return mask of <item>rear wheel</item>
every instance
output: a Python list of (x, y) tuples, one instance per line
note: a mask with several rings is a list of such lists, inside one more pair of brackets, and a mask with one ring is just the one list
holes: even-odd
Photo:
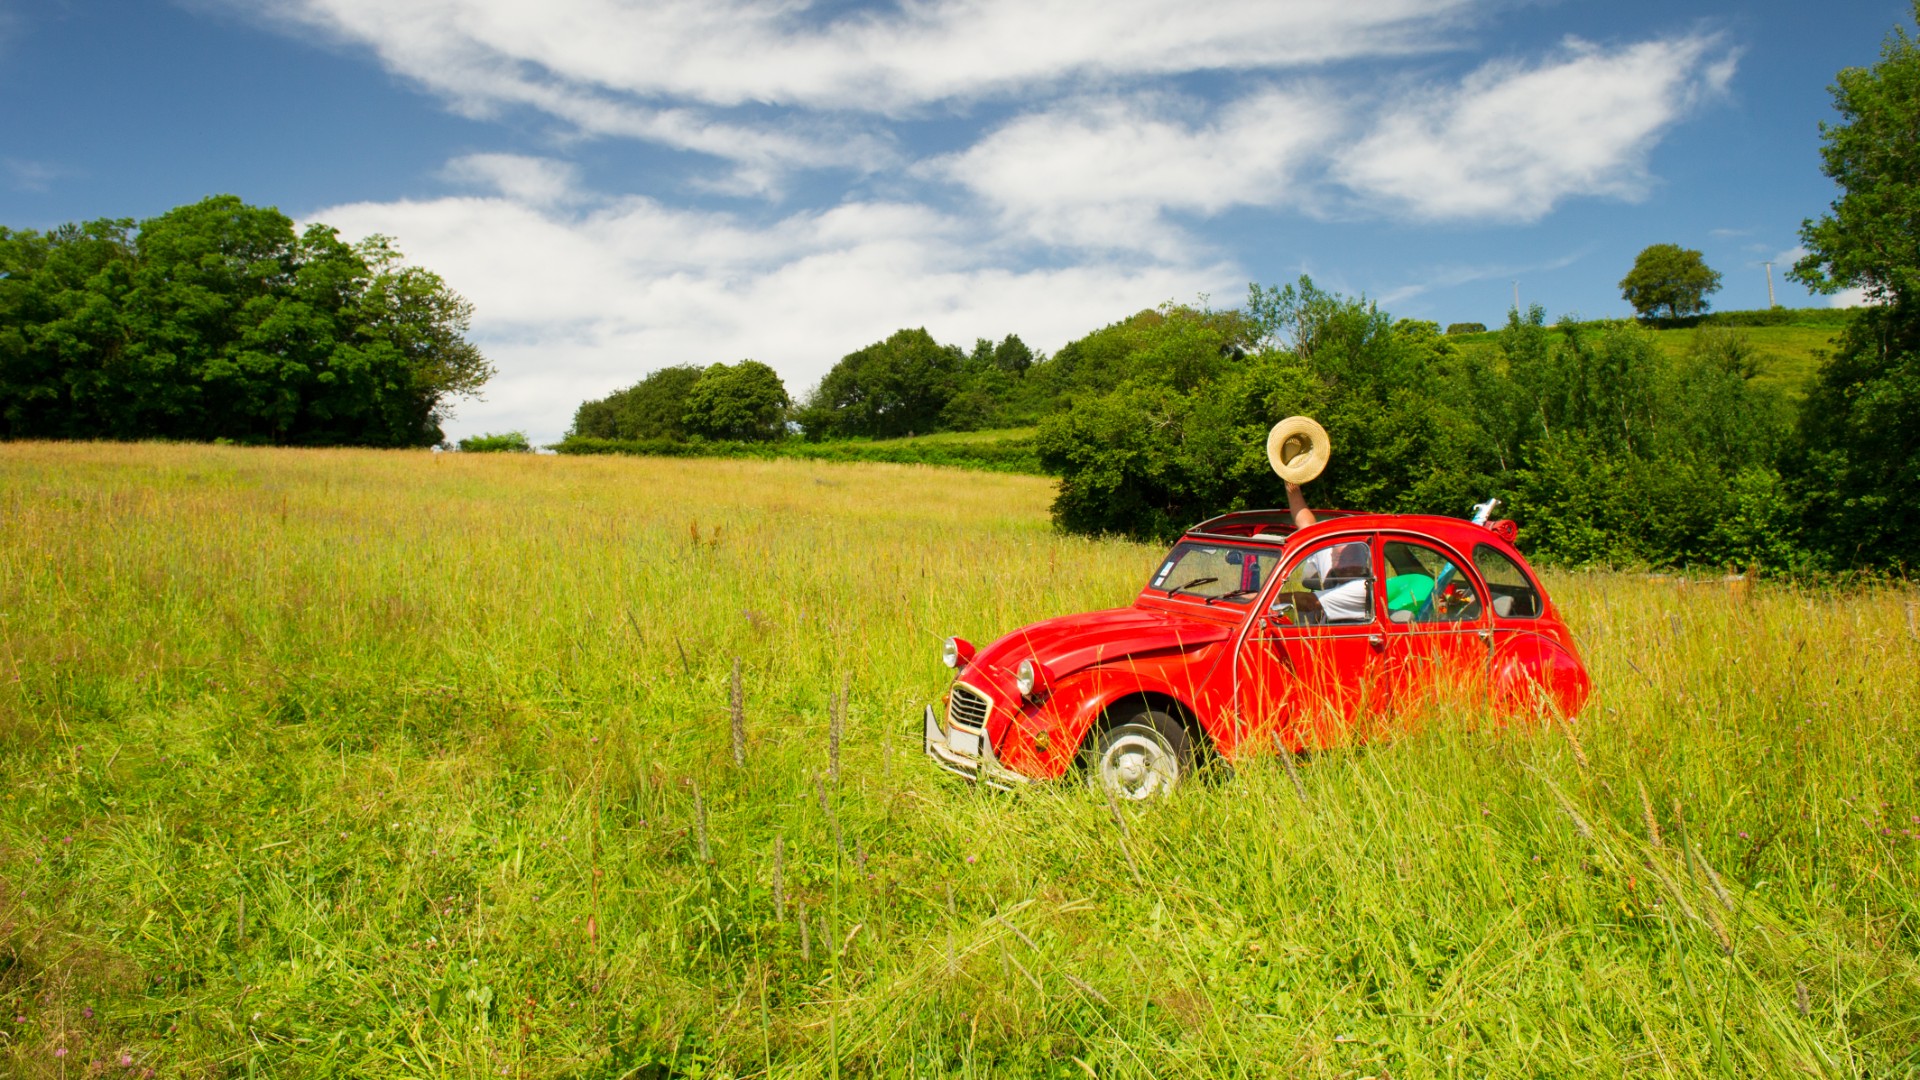
[(1186, 779), (1193, 769), (1192, 744), (1184, 727), (1167, 713), (1147, 707), (1098, 733), (1085, 754), (1090, 784), (1103, 787), (1117, 798), (1138, 801), (1166, 795)]

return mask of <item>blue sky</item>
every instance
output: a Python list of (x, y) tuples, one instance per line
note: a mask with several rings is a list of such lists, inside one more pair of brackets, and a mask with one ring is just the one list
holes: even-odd
[[(1839, 67), (1871, 63), (1886, 32), (1913, 17), (1907, 3), (1536, 3), (1469, 0), (1103, 0), (922, 0), (918, 3), (565, 0), (0, 0), (0, 225), (33, 229), (93, 217), (144, 217), (222, 191), (360, 236), (381, 231), (476, 303), (475, 338), (501, 370), (482, 400), (461, 403), (448, 433), (514, 429), (557, 438), (577, 405), (668, 364), (762, 359), (803, 394), (839, 356), (907, 325), (959, 344), (1015, 332), (1042, 350), (1164, 300), (1238, 304), (1250, 279), (1275, 284), (1307, 271), (1323, 286), (1376, 298), (1396, 316), (1498, 324), (1513, 300), (1593, 317), (1627, 313), (1616, 284), (1642, 246), (1666, 241), (1700, 249), (1725, 278), (1719, 309), (1765, 306), (1764, 260), (1791, 260), (1801, 219), (1821, 213), (1834, 191), (1818, 170), (1818, 122), (1832, 117), (1827, 89)], [(1774, 287), (1783, 305), (1828, 304), (1782, 279)]]

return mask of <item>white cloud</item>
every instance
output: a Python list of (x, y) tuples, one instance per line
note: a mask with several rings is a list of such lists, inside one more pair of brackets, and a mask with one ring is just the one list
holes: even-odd
[(478, 309), (472, 337), (500, 369), (482, 401), (459, 405), (449, 435), (519, 428), (544, 441), (560, 436), (580, 402), (628, 384), (661, 365), (754, 359), (772, 364), (796, 396), (811, 387), (839, 357), (905, 326), (924, 326), (940, 340), (969, 346), (975, 337), (1018, 333), (1034, 347), (1049, 351), (1099, 325), (1166, 299), (1241, 287), (1244, 279), (1228, 265), (1135, 260), (1028, 269), (982, 253), (973, 225), (909, 203), (850, 203), (824, 211), (795, 213), (761, 229), (726, 215), (669, 208), (649, 199), (622, 199), (585, 212), (488, 197), (339, 205), (312, 214), (351, 237), (377, 232), (398, 236), (409, 259), (439, 272)]
[(804, 0), (545, 0), (268, 0), (263, 5), (217, 0), (306, 34), (316, 31), (372, 51), (388, 69), (437, 93), (463, 114), (485, 117), (506, 106), (539, 110), (587, 134), (638, 139), (713, 156), (735, 165), (717, 187), (740, 194), (776, 194), (787, 170), (835, 167), (871, 173), (899, 163), (886, 121), (917, 112), (1019, 94), (1045, 99), (1053, 87), (1098, 85), (1197, 72), (1281, 70), (1440, 49), (1484, 0), (1224, 0), (1203, 8), (1161, 0), (914, 0), (828, 17)]
[(1829, 306), (1835, 308), (1846, 308), (1873, 305), (1885, 302), (1881, 300), (1877, 300), (1870, 296), (1865, 288), (1850, 288), (1841, 290), (1825, 297)]
[(1527, 264), (1465, 265), (1444, 265), (1425, 271), (1418, 280), (1382, 291), (1375, 299), (1384, 306), (1392, 307), (1403, 301), (1416, 298), (1433, 290), (1481, 281), (1515, 279), (1522, 276), (1559, 270), (1572, 265), (1589, 254), (1588, 250), (1580, 250), (1547, 261)]
[(538, 206), (547, 206), (574, 198), (575, 169), (568, 163), (551, 159), (504, 153), (480, 153), (456, 158), (443, 169), (442, 175), (453, 182), (489, 188), (510, 199)]
[(1576, 196), (1642, 197), (1649, 183), (1644, 159), (1662, 132), (1686, 114), (1703, 96), (1721, 91), (1732, 74), (1733, 55), (1715, 55), (1717, 38), (1689, 36), (1608, 50), (1570, 38), (1562, 58), (1530, 68), (1504, 62), (1485, 65), (1457, 87), (1421, 88), (1387, 111), (1372, 132), (1341, 156), (1336, 175), (1357, 191), (1385, 199), (1424, 219), (1537, 220), (1565, 198)]
[(613, 0), (414, 0), (271, 0), (266, 11), (373, 48), (396, 71), (458, 96), (477, 93), (467, 80), (474, 71), (519, 72), (530, 84), (551, 83), (645, 98), (683, 99), (721, 107), (763, 103), (891, 114), (923, 105), (1093, 78), (1296, 67), (1364, 56), (1398, 55), (1441, 46), (1445, 30), (1467, 17), (1475, 0), (1222, 0), (1202, 8), (1161, 0), (923, 0), (822, 18), (803, 0), (670, 0), (642, 3)]
[(1235, 206), (1271, 206), (1299, 199), (1291, 183), (1301, 162), (1339, 127), (1338, 111), (1325, 92), (1264, 90), (1225, 105), (1212, 117), (1191, 118), (1204, 110), (1195, 102), (1148, 96), (1089, 100), (1017, 117), (964, 151), (928, 163), (926, 171), (969, 188), (1028, 236), (1043, 243), (1095, 249), (1143, 250), (1177, 256), (1186, 245), (1183, 232), (1165, 224), (1159, 215), (1168, 210), (1211, 216)]

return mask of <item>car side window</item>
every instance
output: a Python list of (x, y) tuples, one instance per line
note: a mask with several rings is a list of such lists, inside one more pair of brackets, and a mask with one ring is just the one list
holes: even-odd
[(1306, 554), (1292, 569), (1273, 600), (1272, 613), (1282, 621), (1300, 625), (1362, 624), (1374, 621), (1374, 574), (1369, 543), (1365, 541), (1345, 541), (1325, 545)]
[(1485, 580), (1490, 596), (1490, 603), (1496, 616), (1504, 618), (1538, 618), (1544, 611), (1538, 590), (1524, 569), (1511, 558), (1490, 545), (1481, 544), (1476, 546), (1473, 554), (1474, 562)]
[(1395, 622), (1421, 625), (1471, 621), (1479, 618), (1484, 609), (1473, 578), (1438, 550), (1425, 545), (1402, 541), (1390, 541), (1383, 546), (1383, 557), (1386, 564), (1385, 594), (1390, 619)]

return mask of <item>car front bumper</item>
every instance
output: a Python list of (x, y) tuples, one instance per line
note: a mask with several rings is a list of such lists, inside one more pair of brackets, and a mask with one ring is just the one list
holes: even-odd
[(923, 746), (924, 752), (942, 769), (972, 781), (1002, 790), (1009, 790), (1032, 783), (1032, 778), (1005, 768), (999, 763), (987, 735), (962, 728), (949, 729), (938, 720), (931, 704), (925, 708)]

